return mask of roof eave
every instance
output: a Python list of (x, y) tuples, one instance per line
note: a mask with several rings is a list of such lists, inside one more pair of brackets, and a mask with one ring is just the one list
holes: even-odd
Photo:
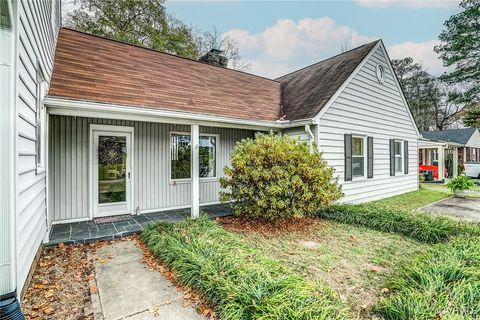
[(314, 124), (313, 119), (289, 121), (245, 119), (232, 118), (209, 114), (202, 113), (186, 112), (139, 106), (125, 105), (110, 103), (104, 103), (84, 100), (72, 99), (50, 95), (45, 98), (45, 105), (47, 106), (49, 114), (56, 115), (102, 118), (124, 120), (165, 123), (185, 124), (186, 125), (197, 124), (205, 126), (210, 126), (265, 131), (271, 130), (278, 131), (284, 128), (299, 126), (307, 124)]

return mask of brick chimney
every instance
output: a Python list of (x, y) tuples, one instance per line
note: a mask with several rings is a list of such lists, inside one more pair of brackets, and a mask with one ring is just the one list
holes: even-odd
[(210, 51), (205, 54), (200, 58), (199, 57), (199, 61), (209, 64), (217, 66), (226, 68), (228, 64), (228, 58), (222, 55), (223, 51), (218, 49), (211, 49)]

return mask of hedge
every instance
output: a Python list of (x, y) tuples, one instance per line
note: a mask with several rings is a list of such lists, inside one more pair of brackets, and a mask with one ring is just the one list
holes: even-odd
[(434, 245), (428, 252), (407, 263), (397, 271), (395, 275), (387, 285), (391, 292), (388, 296), (380, 301), (374, 308), (374, 312), (385, 319), (416, 319), (420, 320), (439, 319), (480, 319), (480, 237), (468, 236), (458, 236), (447, 242)]
[(384, 232), (394, 233), (398, 233), (422, 242), (433, 243), (440, 242), (461, 234), (480, 235), (480, 225), (477, 223), (470, 223), (454, 220), (450, 218), (421, 213), (381, 207), (373, 204), (362, 204), (356, 205), (342, 204), (325, 208), (318, 212), (319, 217), (334, 220), (343, 223), (366, 227)]
[(237, 236), (224, 230), (205, 216), (195, 220), (187, 220), (175, 223), (161, 223), (147, 227), (143, 232), (141, 238), (155, 255), (175, 272), (180, 282), (203, 296), (207, 303), (213, 307), (221, 319), (347, 319), (346, 312), (340, 300), (330, 288), (317, 286), (294, 274), (276, 261), (264, 257)]

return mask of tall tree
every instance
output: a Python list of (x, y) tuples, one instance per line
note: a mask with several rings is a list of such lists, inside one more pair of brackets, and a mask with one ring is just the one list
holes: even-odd
[(471, 127), (479, 128), (480, 130), (480, 104), (475, 104), (477, 105), (472, 106), (471, 105), (465, 113), (463, 118), (463, 122), (466, 126)]
[(449, 128), (458, 119), (459, 115), (463, 109), (463, 104), (458, 103), (449, 99), (453, 95), (457, 93), (450, 91), (448, 87), (426, 71), (410, 57), (397, 60), (392, 60), (392, 64), (406, 98), (408, 104), (418, 127), (420, 131), (437, 130), (444, 130)]
[(229, 37), (224, 37), (215, 29), (209, 32), (199, 31), (168, 14), (164, 5), (165, 0), (75, 0), (76, 8), (66, 16), (66, 25), (74, 29), (109, 38), (193, 59), (197, 59), (214, 47), (223, 50), (229, 60), (229, 68), (244, 70), (248, 68), (248, 64), (242, 61), (236, 43)]
[(463, 11), (450, 17), (444, 24), (445, 28), (440, 35), (441, 44), (435, 47), (435, 51), (439, 54), (445, 66), (452, 66), (454, 70), (441, 76), (441, 80), (449, 84), (462, 85), (462, 93), (453, 97), (458, 101), (467, 103), (480, 101), (480, 0), (464, 0), (459, 4)]
[(246, 71), (250, 68), (250, 64), (241, 58), (237, 44), (232, 38), (228, 36), (224, 36), (214, 27), (211, 31), (207, 32), (200, 33), (200, 35), (197, 39), (199, 53), (202, 55), (209, 51), (210, 49), (215, 48), (222, 50), (223, 52), (222, 54), (228, 58), (229, 63), (229, 67), (236, 70)]
[(198, 50), (192, 28), (169, 16), (163, 4), (165, 0), (76, 0), (78, 6), (66, 16), (66, 25), (78, 30), (113, 39), (162, 51), (190, 58), (197, 58)]

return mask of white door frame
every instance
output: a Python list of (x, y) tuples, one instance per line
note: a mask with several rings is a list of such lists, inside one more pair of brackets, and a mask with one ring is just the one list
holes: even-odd
[(133, 182), (134, 176), (134, 127), (126, 126), (90, 124), (89, 133), (89, 184), (88, 182), (89, 190), (89, 217), (91, 221), (94, 217), (95, 209), (97, 205), (98, 194), (98, 188), (94, 173), (97, 167), (96, 154), (94, 150), (96, 133), (105, 133), (105, 135), (112, 134), (125, 134), (127, 138), (127, 158), (126, 194), (126, 199), (127, 213), (134, 214), (133, 209), (134, 207), (133, 202), (134, 186)]

